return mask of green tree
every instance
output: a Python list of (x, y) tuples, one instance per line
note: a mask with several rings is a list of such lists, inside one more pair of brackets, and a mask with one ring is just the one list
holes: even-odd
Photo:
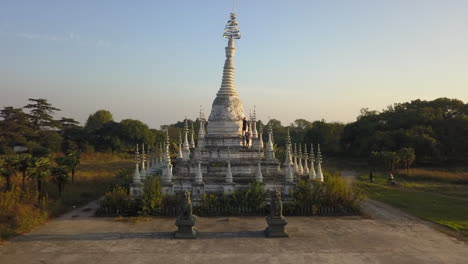
[(50, 173), (51, 177), (51, 182), (55, 184), (57, 186), (58, 190), (58, 197), (61, 198), (62, 194), (62, 192), (68, 180), (68, 174), (69, 168), (65, 166), (58, 166), (52, 168)]
[(78, 166), (80, 163), (80, 157), (81, 155), (79, 151), (73, 151), (71, 152), (65, 154), (67, 155), (60, 157), (56, 157), (56, 162), (58, 165), (67, 169), (67, 171), (71, 172), (71, 182), (74, 183), (75, 176), (76, 170)]
[(86, 130), (92, 132), (90, 131), (95, 131), (99, 129), (104, 125), (109, 122), (113, 122), (113, 117), (111, 112), (106, 110), (99, 110), (95, 112), (96, 113), (90, 115), (87, 120), (85, 127)]
[(398, 155), (400, 160), (403, 164), (406, 169), (407, 175), (408, 177), (409, 175), (409, 168), (416, 158), (414, 149), (412, 148), (403, 148), (399, 150)]
[(163, 199), (163, 195), (161, 191), (161, 185), (160, 178), (156, 176), (153, 176), (147, 179), (146, 180), (143, 189), (143, 193), (142, 202), (143, 206), (142, 209), (145, 214), (150, 214), (154, 213), (157, 209), (161, 208)]
[(125, 142), (126, 146), (132, 149), (134, 145), (138, 143), (153, 144), (155, 143), (155, 136), (150, 130), (148, 126), (139, 120), (126, 119), (119, 122), (122, 126), (122, 135), (121, 139)]
[(53, 162), (50, 156), (46, 156), (44, 157), (40, 157), (33, 160), (32, 166), (29, 171), (32, 178), (36, 179), (37, 183), (38, 201), (42, 200), (44, 196), (44, 190), (43, 186), (45, 182), (46, 179), (48, 179), (51, 170), (53, 166)]
[(22, 191), (25, 191), (26, 186), (25, 185), (26, 179), (28, 175), (28, 169), (31, 167), (32, 163), (32, 155), (28, 153), (21, 153), (23, 154), (18, 154), (17, 167), (17, 169), (21, 172), (22, 176)]
[(400, 160), (399, 161), (399, 156), (396, 152), (386, 151), (382, 151), (378, 152), (372, 152), (369, 159), (369, 165), (374, 169), (378, 168), (378, 169), (389, 172), (390, 173), (394, 173), (395, 170)]
[(0, 112), (0, 118), (3, 120), (0, 120), (0, 153), (13, 153), (13, 146), (27, 146), (31, 144), (27, 142), (31, 139), (36, 137), (36, 132), (32, 129), (30, 124), (28, 115), (20, 108), (15, 108), (10, 106), (8, 107), (4, 107)]
[(33, 128), (36, 129), (51, 128), (55, 128), (59, 127), (59, 122), (53, 119), (52, 115), (57, 111), (60, 111), (60, 109), (54, 107), (49, 103), (48, 103), (46, 99), (37, 99), (29, 98), (30, 103), (23, 108), (30, 109), (29, 117)]

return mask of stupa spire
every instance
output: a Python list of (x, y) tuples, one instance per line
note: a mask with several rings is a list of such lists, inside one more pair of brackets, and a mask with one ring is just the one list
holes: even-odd
[(268, 141), (266, 145), (266, 157), (269, 159), (274, 159), (275, 157), (273, 141), (273, 132), (271, 122), (269, 122), (268, 127)]
[(256, 115), (256, 109), (254, 105), (254, 108), (252, 118), (252, 130), (251, 135), (252, 133), (252, 138), (254, 139), (258, 138), (257, 124)]
[(190, 144), (190, 148), (193, 148), (191, 149), (195, 148), (194, 133), (194, 126), (192, 121), (191, 123), (191, 128), (190, 133), (191, 133), (190, 137), (191, 135)]
[(298, 172), (297, 154), (297, 144), (295, 143), (294, 142), (292, 154), (293, 161), (294, 171), (297, 172)]
[(144, 180), (146, 176), (147, 173), (146, 172), (145, 164), (146, 160), (145, 146), (143, 142), (142, 146), (141, 161), (142, 165), (141, 165), (142, 167), (140, 172), (140, 176), (142, 180)]
[(141, 182), (140, 174), (139, 169), (140, 156), (139, 151), (138, 144), (136, 145), (135, 160), (135, 165), (136, 163), (135, 171), (133, 177), (133, 182), (137, 184)]
[(183, 132), (179, 131), (179, 146), (177, 156), (178, 159), (182, 159), (183, 157), (183, 148), (182, 133)]
[(169, 135), (169, 131), (167, 128), (166, 133), (165, 145), (164, 154), (163, 181), (164, 182), (168, 183), (172, 181), (172, 167), (170, 155), (170, 144)]
[(190, 156), (190, 145), (188, 139), (188, 135), (189, 131), (188, 126), (188, 122), (186, 118), (184, 121), (184, 134), (183, 151), (183, 155), (182, 159), (185, 160), (189, 160)]
[(321, 182), (325, 181), (324, 180), (324, 179), (321, 166), (322, 161), (322, 157), (320, 149), (320, 144), (318, 144), (317, 149), (317, 179)]
[(204, 146), (205, 141), (204, 141), (206, 133), (205, 130), (204, 123), (204, 116), (203, 111), (201, 106), (200, 104), (200, 108), (199, 121), (200, 125), (198, 133), (198, 145), (196, 145), (200, 148), (203, 148)]
[(310, 155), (309, 159), (310, 161), (310, 167), (309, 176), (312, 180), (316, 178), (316, 175), (314, 163), (315, 159), (314, 154), (313, 144), (311, 144)]
[(262, 123), (259, 123), (259, 131), (258, 135), (259, 141), (258, 139), (260, 149), (263, 149), (264, 148), (263, 135), (263, 127)]
[(303, 157), (304, 161), (303, 174), (307, 176), (309, 174), (308, 159), (307, 144), (304, 144), (304, 150)]
[(222, 81), (221, 86), (213, 103), (208, 125), (208, 133), (228, 136), (237, 136), (242, 134), (242, 120), (244, 116), (243, 108), (236, 90), (234, 76), (234, 71), (235, 39), (240, 39), (241, 36), (239, 31), (238, 24), (235, 13), (231, 13), (228, 21), (225, 27), (224, 37), (228, 39), (228, 45), (225, 49), (226, 59), (224, 64)]
[(286, 182), (293, 182), (294, 180), (294, 176), (293, 165), (291, 154), (291, 140), (289, 131), (289, 127), (287, 131), (286, 146), (286, 156), (284, 165), (285, 165), (284, 169), (285, 173), (285, 178)]
[(298, 153), (297, 157), (298, 165), (297, 171), (299, 175), (302, 175), (303, 174), (303, 170), (302, 159), (303, 159), (302, 154), (302, 145), (303, 144), (299, 143)]

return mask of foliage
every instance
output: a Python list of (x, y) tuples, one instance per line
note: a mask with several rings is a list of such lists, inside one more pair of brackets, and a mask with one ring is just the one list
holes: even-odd
[(346, 181), (342, 179), (339, 175), (331, 175), (326, 175), (324, 183), (304, 181), (304, 179), (298, 183), (293, 193), (294, 201), (293, 203), (297, 206), (304, 207), (313, 207), (317, 209), (321, 207), (335, 207), (347, 210), (357, 210), (360, 203), (365, 197), (360, 189), (353, 185), (348, 185)]
[(161, 182), (159, 177), (155, 176), (151, 176), (145, 180), (143, 191), (142, 204), (142, 210), (144, 214), (152, 214), (161, 208), (163, 203), (163, 195), (161, 191)]
[(113, 117), (111, 112), (106, 110), (99, 110), (92, 114), (90, 115), (87, 120), (85, 127), (86, 130), (91, 132), (94, 131), (98, 130), (105, 125), (105, 124), (113, 121)]
[(29, 232), (32, 228), (45, 222), (47, 219), (48, 214), (39, 207), (34, 202), (37, 196), (37, 192), (23, 192), (20, 188), (15, 188), (11, 191), (0, 193), (0, 240), (5, 239), (18, 234)]
[(30, 168), (29, 172), (32, 178), (36, 179), (37, 183), (38, 200), (43, 199), (45, 194), (44, 192), (43, 185), (47, 182), (45, 182), (48, 178), (50, 174), (50, 171), (53, 165), (53, 163), (51, 157), (41, 157), (36, 159), (32, 162), (33, 166)]
[(106, 193), (101, 203), (101, 208), (105, 211), (111, 214), (116, 213), (114, 214), (121, 215), (125, 213), (129, 210), (131, 206), (130, 197), (126, 190), (122, 187), (121, 186), (117, 186), (111, 191)]
[(56, 111), (60, 111), (60, 109), (54, 107), (49, 103), (48, 103), (46, 99), (37, 99), (29, 98), (30, 103), (23, 108), (30, 110), (29, 118), (31, 122), (33, 129), (54, 128), (59, 127), (59, 123), (55, 120), (54, 120), (52, 116)]
[(407, 176), (409, 176), (409, 168), (415, 160), (416, 159), (415, 152), (413, 148), (403, 148), (398, 151), (398, 154), (400, 161), (406, 169), (407, 173)]
[(58, 194), (59, 198), (61, 198), (63, 189), (65, 185), (68, 181), (68, 174), (69, 168), (68, 168), (64, 166), (56, 166), (58, 167), (53, 167), (51, 170), (51, 182), (57, 185), (58, 190)]
[(440, 163), (445, 161), (462, 162), (465, 155), (468, 151), (468, 105), (457, 99), (440, 98), (432, 101), (416, 100), (406, 103), (395, 104), (380, 112), (363, 110), (357, 121), (346, 125), (342, 136), (343, 150), (350, 155), (363, 157), (374, 151), (397, 151), (402, 148), (414, 148), (416, 156), (416, 161), (420, 163)]
[(11, 191), (12, 188), (11, 177), (15, 174), (18, 160), (16, 156), (14, 155), (7, 155), (0, 158), (0, 177), (2, 177), (6, 179), (5, 192), (7, 191)]
[(382, 151), (378, 152), (372, 152), (370, 156), (369, 163), (369, 164), (373, 169), (377, 169), (389, 172), (390, 173), (394, 173), (394, 172), (398, 165), (399, 165), (400, 157), (396, 152), (385, 151)]

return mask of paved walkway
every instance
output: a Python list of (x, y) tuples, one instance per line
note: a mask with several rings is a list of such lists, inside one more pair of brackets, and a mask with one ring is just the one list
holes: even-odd
[(92, 204), (87, 207), (78, 209), (50, 222), (32, 233), (18, 237), (0, 248), (0, 264), (19, 263), (23, 264), (34, 263), (42, 264), (57, 263), (179, 263), (243, 263), (401, 263), (468, 263), (468, 244), (439, 232), (421, 222), (410, 219), (387, 219), (383, 214), (376, 220), (357, 217), (330, 218), (326, 217), (289, 217), (287, 229), (291, 238), (271, 239), (264, 238), (262, 231), (267, 225), (263, 217), (222, 218), (200, 218), (197, 227), (202, 232), (198, 240), (176, 240), (171, 238), (171, 234), (175, 229), (173, 218), (155, 218), (145, 222), (133, 223), (117, 221), (111, 218), (90, 218), (91, 210), (96, 204)]

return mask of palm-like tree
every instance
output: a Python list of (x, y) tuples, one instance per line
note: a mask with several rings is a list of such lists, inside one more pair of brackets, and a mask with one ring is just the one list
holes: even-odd
[(48, 178), (50, 174), (50, 171), (53, 166), (53, 162), (51, 158), (48, 156), (44, 157), (41, 157), (34, 160), (32, 164), (33, 165), (30, 169), (30, 173), (31, 177), (36, 179), (37, 181), (38, 200), (41, 200), (43, 197), (43, 186), (44, 180)]
[(25, 191), (25, 183), (27, 175), (28, 169), (31, 167), (32, 163), (32, 158), (31, 154), (24, 153), (18, 155), (17, 165), (17, 169), (22, 173), (22, 191)]
[(60, 166), (52, 168), (51, 173), (51, 181), (58, 186), (58, 197), (61, 198), (61, 195), (64, 187), (68, 180), (68, 168), (64, 166)]

